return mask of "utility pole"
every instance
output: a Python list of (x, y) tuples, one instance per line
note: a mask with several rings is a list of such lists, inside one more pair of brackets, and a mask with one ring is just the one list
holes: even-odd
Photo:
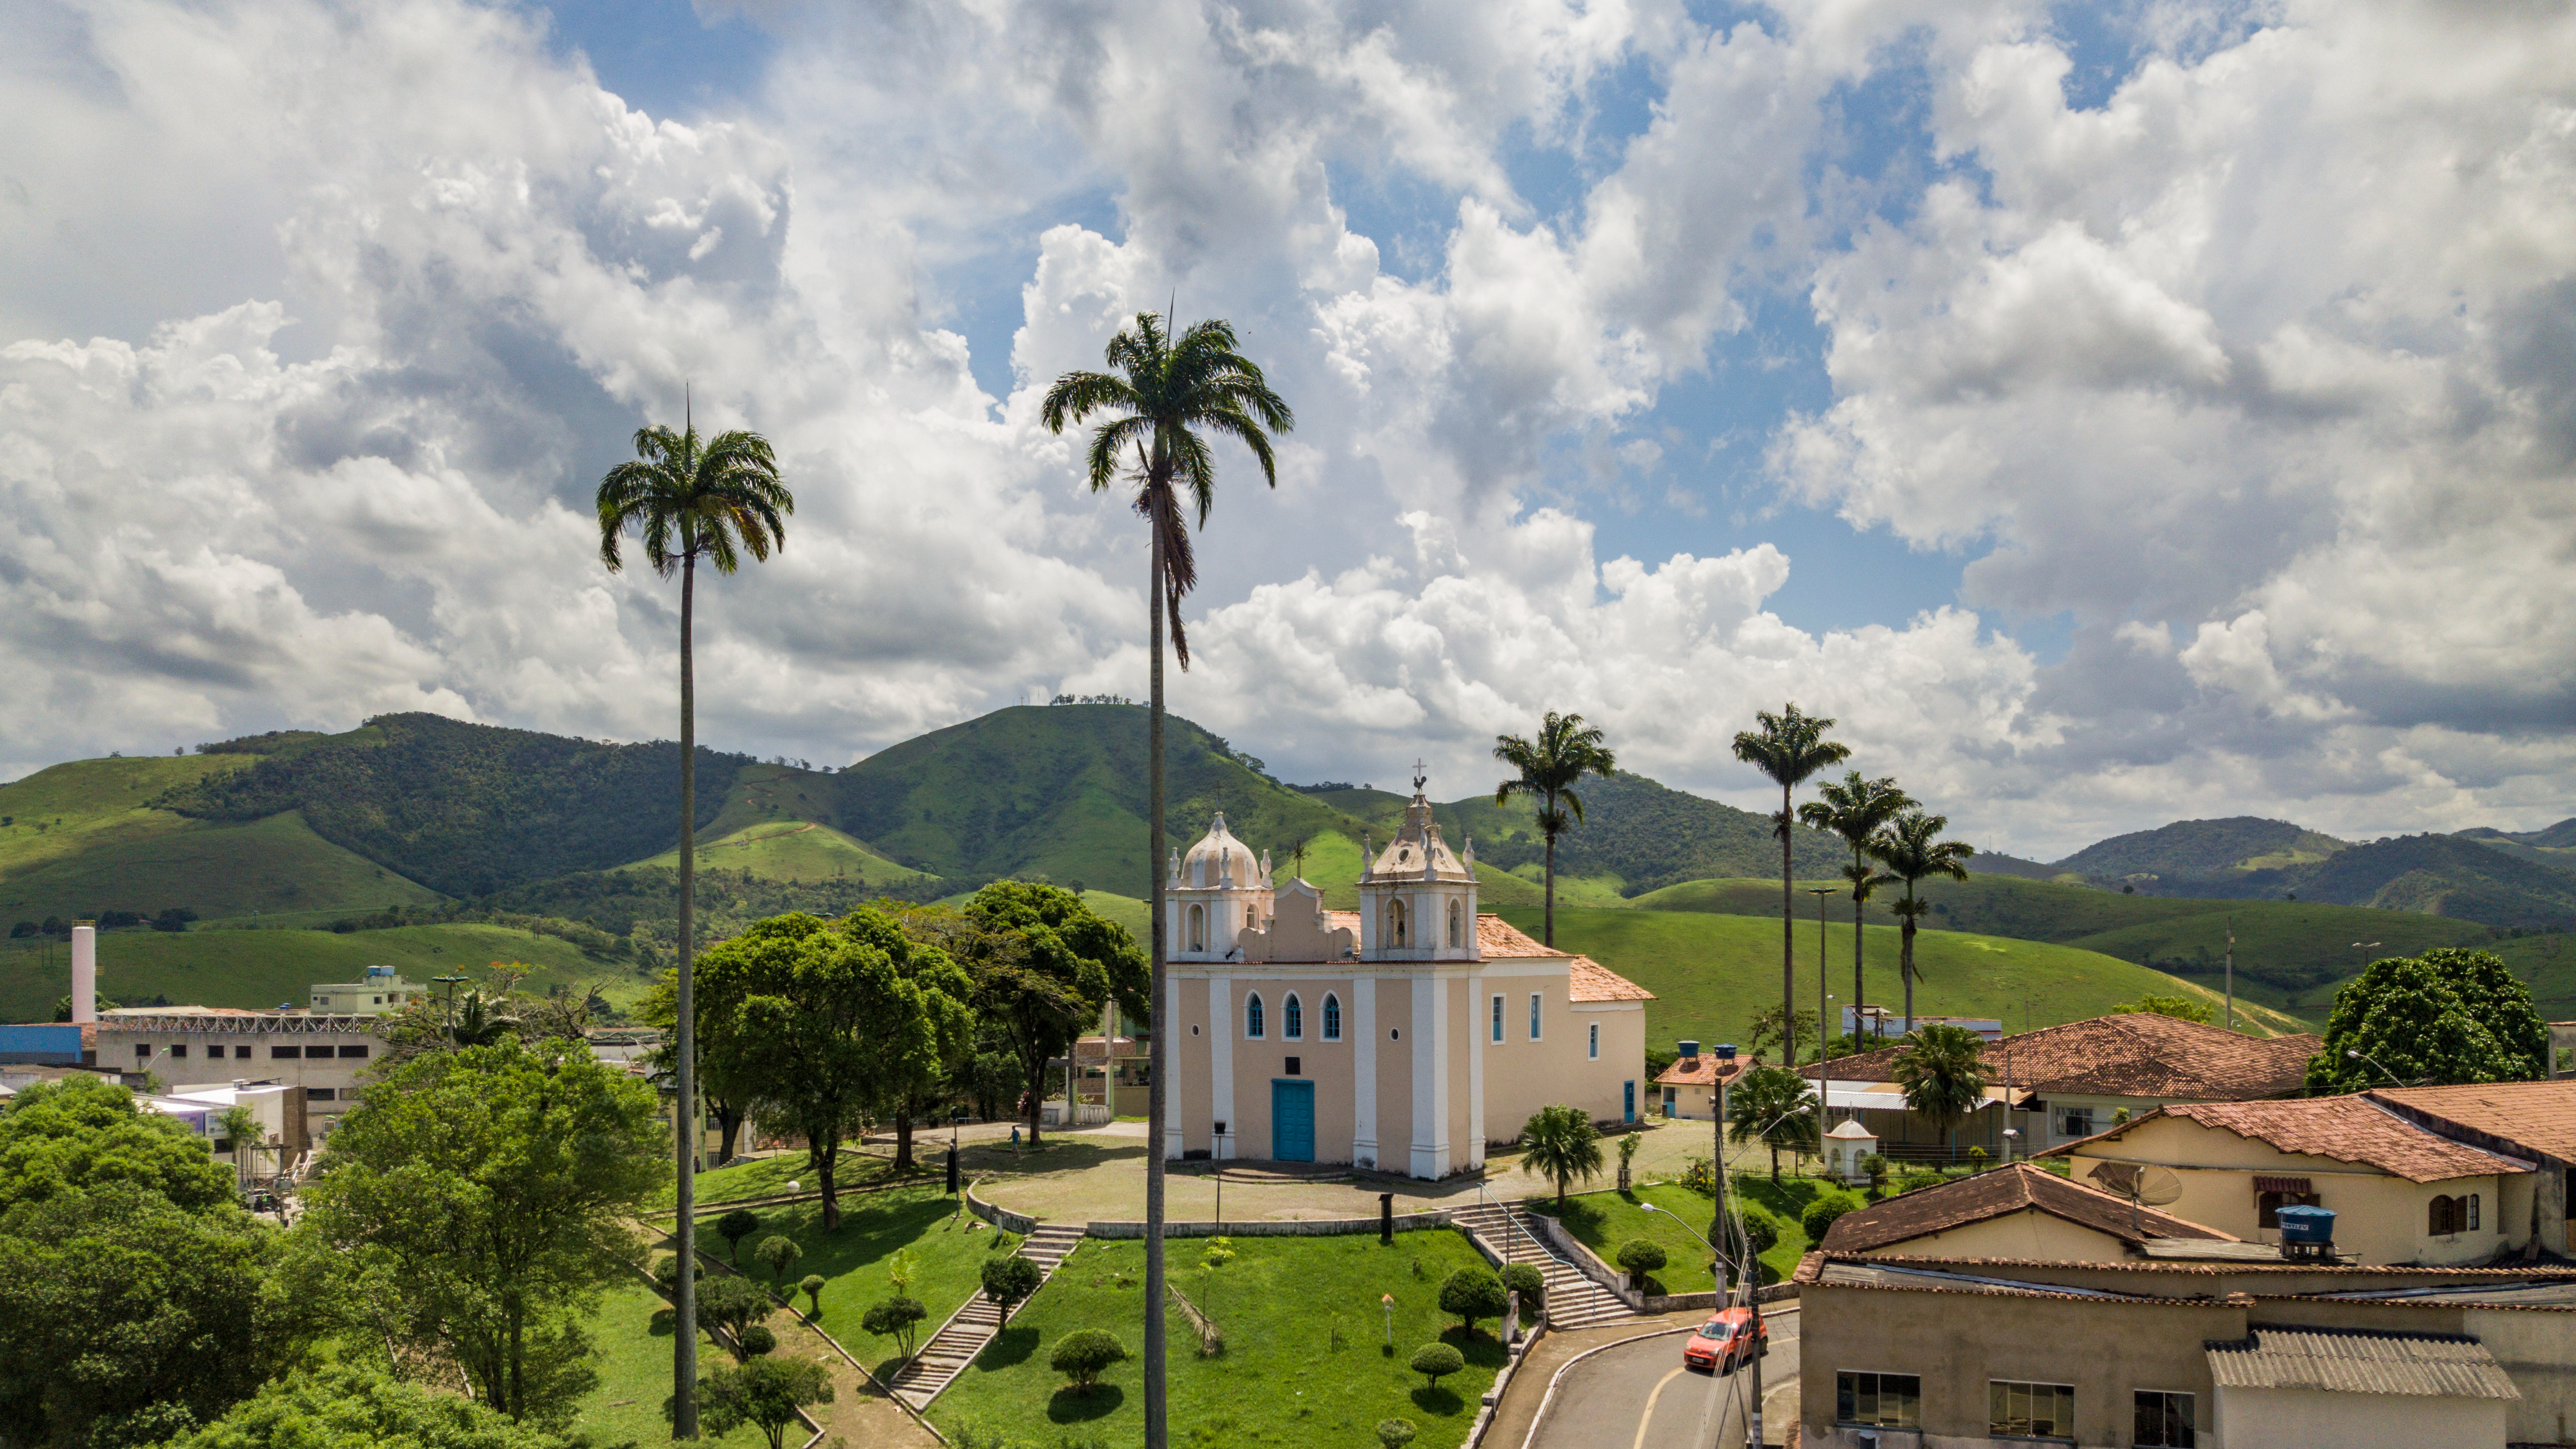
[[(1760, 1264), (1750, 1251), (1749, 1238), (1732, 1232), (1735, 1220), (1727, 1204), (1728, 1179), (1724, 1157), (1727, 1070), (1736, 1056), (1731, 1044), (1717, 1047), (1714, 1180), (1717, 1217), (1712, 1236), (1714, 1243), (1726, 1243), (1738, 1248), (1738, 1284), (1750, 1309), (1750, 1328), (1755, 1350), (1750, 1361), (1751, 1387), (1747, 1443), (1750, 1449), (1761, 1449), (1763, 1442), (1762, 1411), (1761, 1346), (1766, 1342), (1758, 1283)], [(1726, 1254), (1719, 1253), (1721, 1272)]]
[(2234, 1030), (2232, 974), (2234, 940), (2232, 929), (2232, 913), (2225, 918), (2227, 935), (2226, 956), (2226, 1011), (2225, 1022), (2227, 1029)]

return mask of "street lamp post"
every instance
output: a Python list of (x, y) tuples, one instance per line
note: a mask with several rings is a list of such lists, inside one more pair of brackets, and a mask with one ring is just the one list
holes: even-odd
[(1807, 891), (1818, 899), (1819, 921), (1819, 1108), (1817, 1116), (1818, 1152), (1823, 1153), (1822, 1136), (1829, 1124), (1830, 1054), (1826, 1047), (1827, 1028), (1825, 1019), (1830, 1000), (1826, 957), (1828, 946), (1825, 914), (1827, 897), (1839, 893), (1839, 888), (1818, 886)]
[(470, 979), (462, 975), (452, 973), (432, 978), (433, 983), (441, 983), (446, 985), (444, 1026), (452, 1030), (453, 1024), (453, 1000), (456, 986)]

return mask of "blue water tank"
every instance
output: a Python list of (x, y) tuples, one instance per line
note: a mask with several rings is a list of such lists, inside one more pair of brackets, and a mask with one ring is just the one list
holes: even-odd
[(2331, 1210), (2309, 1205), (2296, 1205), (2278, 1208), (2277, 1217), (2283, 1245), (2326, 1246), (2332, 1243), (2336, 1214)]

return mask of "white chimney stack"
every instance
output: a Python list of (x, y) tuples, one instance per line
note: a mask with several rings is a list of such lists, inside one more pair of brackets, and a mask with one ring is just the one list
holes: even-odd
[(71, 941), (71, 1020), (76, 1023), (96, 1022), (96, 926), (82, 921), (73, 926)]

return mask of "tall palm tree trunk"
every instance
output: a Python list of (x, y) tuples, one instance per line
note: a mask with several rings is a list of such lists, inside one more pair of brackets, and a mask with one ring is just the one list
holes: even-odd
[(693, 1004), (694, 752), (693, 597), (695, 551), (693, 530), (686, 540), (691, 546), (683, 561), (681, 664), (681, 780), (675, 1057), (676, 1061), (676, 1248), (679, 1267), (674, 1279), (675, 1397), (672, 1411), (673, 1439), (686, 1440), (698, 1438), (694, 1249), (695, 1089)]
[[(1556, 834), (1553, 828), (1543, 830), (1545, 863), (1544, 867), (1545, 881), (1543, 916), (1543, 944), (1553, 948), (1554, 858)], [(1555, 792), (1549, 791), (1545, 797), (1548, 818), (1553, 820), (1555, 816)]]
[(1166, 1271), (1164, 1243), (1168, 1090), (1173, 1047), (1167, 997), (1166, 904), (1162, 880), (1166, 828), (1163, 631), (1166, 590), (1165, 527), (1159, 509), (1168, 503), (1159, 489), (1153, 497), (1158, 511), (1148, 517), (1152, 541), (1148, 600), (1150, 673), (1149, 744), (1149, 835), (1148, 868), (1150, 949), (1149, 1022), (1151, 1026), (1148, 1151), (1146, 1159), (1146, 1268), (1144, 1328), (1144, 1443), (1147, 1449), (1166, 1449), (1168, 1442), (1165, 1315)]
[[(1794, 1027), (1794, 930), (1795, 924), (1792, 874), (1791, 813), (1791, 785), (1783, 784), (1783, 809), (1779, 818), (1779, 834), (1782, 856), (1783, 928), (1783, 1048), (1785, 1066), (1794, 1069), (1797, 1055)], [(1820, 1034), (1823, 1028), (1820, 1001)]]
[(1910, 881), (1908, 887), (1908, 900), (1909, 910), (1902, 924), (1900, 968), (1904, 992), (1905, 1033), (1910, 1035), (1914, 1026), (1914, 948), (1916, 921), (1911, 908), (1914, 900)]
[(1855, 1051), (1859, 1050), (1858, 1038), (1863, 1030), (1865, 998), (1864, 960), (1865, 954), (1864, 901), (1856, 896), (1854, 902), (1854, 975), (1852, 1044)]

